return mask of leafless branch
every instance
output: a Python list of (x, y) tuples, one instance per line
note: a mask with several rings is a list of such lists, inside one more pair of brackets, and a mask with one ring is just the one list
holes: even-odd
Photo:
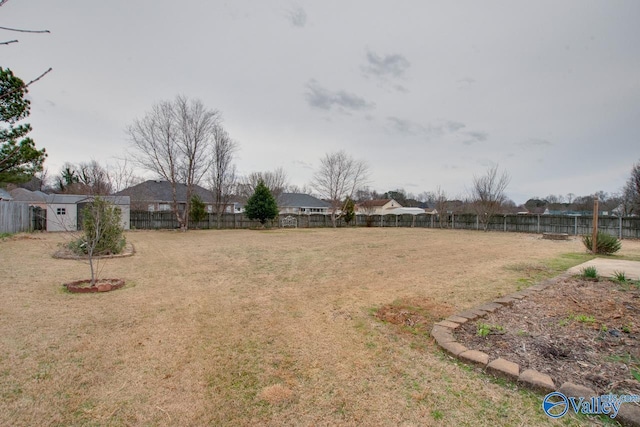
[[(0, 30), (13, 31), (13, 32), (30, 33), (50, 33), (50, 31), (48, 30), (30, 30), (20, 29), (5, 27), (0, 26)], [(2, 5), (0, 2), (0, 6)]]
[(0, 45), (6, 45), (14, 43), (18, 43), (18, 42), (17, 38), (16, 40), (12, 40), (3, 42), (0, 42)]

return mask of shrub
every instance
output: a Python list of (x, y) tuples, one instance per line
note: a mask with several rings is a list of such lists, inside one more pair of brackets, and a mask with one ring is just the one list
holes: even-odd
[(193, 222), (198, 223), (206, 219), (207, 217), (206, 206), (202, 198), (196, 194), (191, 197), (190, 212), (190, 217)]
[[(614, 236), (613, 236), (599, 232), (597, 233), (596, 252), (598, 254), (603, 254), (607, 255), (612, 254), (620, 250), (621, 246), (621, 242)], [(588, 250), (592, 250), (592, 235), (585, 235), (581, 238), (583, 243)]]
[(626, 277), (626, 273), (623, 271), (614, 271), (613, 276), (614, 280), (618, 282), (623, 284), (627, 282), (628, 282), (629, 279)]
[(68, 247), (75, 253), (79, 255), (88, 255), (92, 256), (114, 254), (118, 254), (124, 249), (126, 242), (123, 232), (123, 228), (121, 224), (121, 213), (119, 208), (101, 198), (96, 197), (94, 201), (86, 206), (82, 211), (82, 220), (83, 234), (80, 238), (69, 243)]
[(592, 279), (597, 279), (598, 275), (596, 267), (592, 266), (587, 266), (589, 267), (586, 267), (581, 270), (582, 276), (582, 277)]

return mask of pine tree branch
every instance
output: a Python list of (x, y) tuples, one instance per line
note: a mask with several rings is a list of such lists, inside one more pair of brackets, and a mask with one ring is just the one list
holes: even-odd
[(4, 98), (10, 95), (18, 90), (26, 89), (27, 88), (32, 84), (38, 81), (42, 78), (47, 74), (52, 71), (52, 70), (51, 66), (50, 68), (41, 74), (41, 75), (27, 83), (18, 88), (12, 90), (0, 95), (0, 99)]

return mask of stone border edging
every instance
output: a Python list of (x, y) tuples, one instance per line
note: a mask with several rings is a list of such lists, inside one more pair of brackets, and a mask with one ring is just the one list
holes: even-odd
[[(514, 302), (534, 293), (539, 292), (555, 284), (564, 279), (573, 275), (566, 272), (560, 275), (530, 287), (524, 290), (513, 293), (481, 305), (450, 316), (434, 325), (431, 331), (431, 335), (439, 346), (445, 351), (465, 363), (473, 364), (482, 368), (491, 375), (514, 381), (528, 388), (538, 392), (549, 393), (556, 391), (572, 397), (589, 397), (596, 396), (596, 392), (586, 387), (569, 382), (565, 382), (558, 389), (550, 376), (532, 369), (527, 369), (521, 372), (518, 364), (502, 358), (491, 360), (487, 353), (469, 348), (457, 341), (452, 332), (461, 325), (469, 321), (475, 320), (504, 306), (510, 306)], [(626, 426), (640, 427), (640, 408), (636, 405), (622, 405), (615, 420)]]

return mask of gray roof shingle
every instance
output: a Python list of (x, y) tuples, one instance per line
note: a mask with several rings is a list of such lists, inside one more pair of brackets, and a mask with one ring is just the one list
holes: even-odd
[[(158, 202), (171, 203), (173, 200), (172, 190), (170, 182), (166, 181), (153, 180), (149, 180), (142, 183), (125, 189), (113, 194), (117, 196), (122, 195), (130, 196), (132, 203), (138, 202)], [(199, 195), (205, 203), (212, 203), (213, 198), (211, 192), (200, 186), (196, 185), (194, 188), (194, 193)], [(184, 184), (177, 184), (177, 199), (178, 203), (186, 203), (187, 186)]]
[(316, 198), (312, 196), (307, 194), (293, 193), (282, 193), (278, 199), (278, 206), (283, 207), (293, 207), (316, 208), (329, 208), (330, 204), (327, 202)]

